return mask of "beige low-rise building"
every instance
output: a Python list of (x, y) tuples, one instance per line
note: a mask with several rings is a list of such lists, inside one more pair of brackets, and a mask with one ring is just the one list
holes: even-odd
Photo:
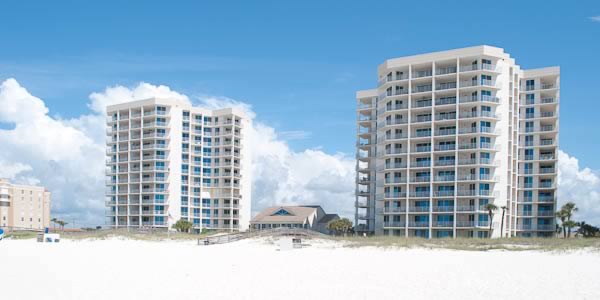
[(50, 216), (51, 194), (44, 187), (13, 184), (6, 179), (0, 179), (0, 227), (7, 229), (42, 229), (50, 226)]
[(314, 205), (314, 206), (309, 205), (307, 206), (275, 206), (266, 208), (251, 220), (251, 229), (256, 230), (261, 230), (285, 227), (290, 228), (302, 228), (317, 231), (322, 233), (329, 234), (328, 226), (329, 222), (340, 218), (337, 214), (327, 214), (321, 206)]

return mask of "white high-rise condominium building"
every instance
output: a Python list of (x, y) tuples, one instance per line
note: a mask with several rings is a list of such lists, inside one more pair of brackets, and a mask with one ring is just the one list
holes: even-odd
[[(378, 88), (357, 92), (357, 129), (356, 227), (358, 231), (382, 235), (392, 235), (410, 237), (458, 237), (551, 236), (555, 229), (554, 214), (556, 209), (559, 93), (560, 71), (558, 67), (528, 70), (522, 70), (503, 49), (489, 46), (474, 47), (389, 59), (378, 67)], [(490, 221), (486, 207), (489, 202), (498, 206)]]
[(251, 198), (249, 148), (244, 146), (244, 138), (251, 122), (240, 109), (232, 108), (209, 110), (191, 106), (188, 102), (168, 99), (146, 99), (107, 107), (107, 198), (106, 223), (112, 227), (142, 227), (169, 228), (180, 219), (186, 219), (193, 223), (195, 231), (211, 229), (238, 231), (249, 227)]

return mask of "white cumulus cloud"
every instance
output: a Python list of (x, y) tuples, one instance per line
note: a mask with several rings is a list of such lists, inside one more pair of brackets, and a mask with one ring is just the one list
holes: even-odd
[(563, 204), (570, 201), (576, 203), (579, 209), (575, 216), (575, 221), (585, 221), (590, 224), (600, 225), (600, 176), (587, 167), (580, 167), (578, 159), (569, 155), (563, 151), (559, 151), (558, 197), (559, 207)]
[[(165, 86), (141, 83), (133, 87), (115, 86), (107, 87), (104, 91), (91, 93), (88, 105), (90, 111), (76, 118), (62, 119), (50, 116), (49, 111), (43, 100), (32, 95), (14, 79), (7, 79), (0, 86), (0, 123), (9, 124), (8, 129), (0, 129), (0, 142), (3, 146), (0, 156), (0, 176), (9, 178), (16, 182), (45, 185), (53, 194), (53, 215), (76, 225), (102, 225), (104, 221), (104, 194), (106, 106), (129, 101), (155, 97), (176, 99), (189, 102), (189, 98)], [(253, 154), (253, 212), (271, 205), (282, 204), (322, 204), (327, 210), (350, 216), (353, 212), (354, 159), (342, 153), (328, 154), (315, 148), (297, 152), (292, 150), (273, 128), (259, 122), (249, 104), (224, 97), (201, 97), (197, 104), (211, 109), (233, 106), (243, 109), (254, 122), (247, 139)]]
[[(76, 224), (101, 225), (104, 221), (105, 105), (153, 97), (175, 98), (212, 109), (233, 106), (243, 109), (253, 122), (248, 135), (248, 146), (252, 148), (253, 202), (253, 211), (256, 212), (268, 206), (283, 204), (320, 204), (328, 211), (352, 217), (354, 198), (355, 159), (346, 153), (327, 153), (317, 148), (298, 151), (292, 150), (286, 142), (285, 131), (282, 135), (273, 128), (261, 122), (249, 104), (224, 97), (201, 97), (192, 100), (168, 87), (141, 83), (133, 87), (113, 86), (91, 94), (88, 106), (91, 111), (76, 118), (62, 119), (51, 117), (44, 101), (32, 95), (14, 79), (9, 79), (0, 84), (0, 124), (10, 124), (7, 129), (0, 129), (0, 144), (4, 146), (0, 154), (0, 177), (6, 177), (15, 181), (43, 185), (53, 192), (53, 214)], [(561, 151), (559, 155), (559, 205), (569, 201), (575, 202), (580, 208), (575, 219), (600, 225), (600, 176), (588, 168), (580, 166), (577, 159)]]
[(254, 120), (248, 134), (248, 144), (252, 150), (252, 189), (253, 211), (256, 212), (269, 206), (278, 205), (319, 204), (328, 212), (337, 213), (351, 218), (354, 213), (354, 193), (355, 161), (353, 157), (343, 153), (328, 154), (319, 149), (307, 149), (303, 151), (295, 151), (290, 148), (286, 141), (288, 137), (286, 132), (280, 133), (273, 128), (257, 120), (256, 115), (250, 104), (224, 97), (198, 97), (198, 105), (214, 109), (234, 106), (241, 109)]

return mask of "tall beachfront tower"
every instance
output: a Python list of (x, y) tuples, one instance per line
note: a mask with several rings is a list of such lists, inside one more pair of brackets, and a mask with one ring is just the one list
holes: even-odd
[[(378, 69), (378, 88), (357, 92), (357, 129), (356, 230), (370, 234), (412, 237), (454, 237), (551, 236), (555, 230), (558, 130), (560, 68), (554, 67), (523, 71), (503, 49), (489, 46), (478, 46), (386, 60)], [(487, 204), (495, 204), (498, 208), (489, 219)]]
[(107, 162), (106, 219), (107, 225), (114, 228), (135, 227), (171, 228), (174, 223), (181, 219), (186, 219), (193, 223), (195, 231), (210, 229), (237, 231), (246, 230), (249, 226), (251, 206), (250, 149), (243, 145), (251, 122), (240, 109), (232, 108), (209, 110), (192, 106), (186, 101), (167, 99), (148, 99), (109, 106), (107, 110)]

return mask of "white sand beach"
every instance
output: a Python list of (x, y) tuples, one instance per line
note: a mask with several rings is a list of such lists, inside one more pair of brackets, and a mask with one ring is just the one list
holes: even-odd
[(314, 242), (312, 247), (288, 251), (278, 251), (275, 245), (256, 240), (247, 240), (224, 245), (198, 246), (192, 241), (165, 241), (161, 242), (110, 239), (76, 241), (64, 240), (58, 244), (40, 244), (32, 240), (5, 240), (0, 243), (0, 299), (76, 299), (80, 300), (95, 299), (378, 299), (600, 299), (600, 253), (582, 251), (563, 253), (531, 251), (472, 251), (409, 249), (344, 248), (331, 242)]

